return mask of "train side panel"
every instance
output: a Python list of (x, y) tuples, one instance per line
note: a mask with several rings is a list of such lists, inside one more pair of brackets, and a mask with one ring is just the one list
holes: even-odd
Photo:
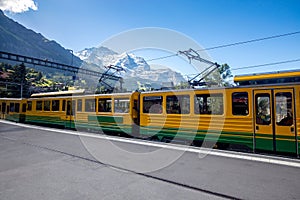
[[(176, 92), (175, 91), (150, 93), (145, 93), (141, 95), (141, 134), (150, 137), (156, 136), (160, 139), (167, 138), (174, 139), (181, 139), (191, 141), (203, 141), (203, 140), (212, 142), (241, 144), (253, 148), (253, 133), (252, 112), (250, 108), (251, 104), (251, 92), (243, 90), (243, 91), (236, 90), (235, 94), (241, 93), (242, 96), (238, 98), (244, 98), (246, 92), (247, 109), (246, 113), (238, 113), (237, 117), (231, 113), (232, 107), (232, 96), (233, 91), (229, 90), (215, 90), (201, 90), (195, 91), (191, 90)], [(188, 101), (188, 111), (184, 110), (186, 106), (184, 106)], [(160, 106), (162, 110), (158, 110)], [(180, 109), (178, 106), (180, 103)], [(208, 103), (211, 105), (206, 105)]]
[(21, 122), (21, 123), (25, 121), (26, 107), (26, 99), (7, 98), (3, 98), (1, 99), (0, 100), (0, 113), (1, 111), (0, 117), (1, 119), (5, 119), (11, 121), (17, 122)]
[(132, 127), (133, 121), (131, 116), (133, 104), (132, 95), (128, 93), (129, 94), (120, 94), (100, 95), (80, 97), (75, 97), (76, 103), (75, 125), (77, 129), (85, 128), (83, 129), (92, 129), (101, 132), (116, 134), (126, 134), (130, 135), (132, 132)]
[(57, 98), (37, 98), (35, 99), (28, 99), (27, 103), (27, 107), (26, 118), (25, 122), (28, 123), (42, 124), (56, 127), (65, 127), (68, 121), (66, 115), (66, 107), (67, 99)]
[(295, 87), (295, 103), (296, 121), (295, 119), (296, 123), (296, 127), (295, 129), (297, 132), (296, 131), (297, 148), (298, 150), (297, 154), (299, 157), (300, 153), (300, 87), (299, 85)]

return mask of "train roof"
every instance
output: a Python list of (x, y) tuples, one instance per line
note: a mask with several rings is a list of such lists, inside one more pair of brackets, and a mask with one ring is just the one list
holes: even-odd
[(50, 92), (44, 93), (36, 93), (38, 94), (31, 95), (30, 99), (47, 98), (54, 98), (52, 97), (59, 98), (76, 98), (87, 97), (91, 97), (106, 96), (108, 97), (114, 95), (112, 96), (118, 97), (118, 96), (122, 97), (123, 96), (127, 96), (132, 94), (131, 92), (121, 93), (112, 93), (94, 94), (87, 94), (83, 92), (81, 92), (81, 90), (76, 91), (78, 92), (70, 91)]
[(285, 83), (291, 83), (300, 82), (300, 70), (288, 70), (286, 71), (279, 71), (264, 73), (256, 73), (252, 74), (238, 75), (234, 77), (234, 82), (239, 85), (253, 85), (262, 84), (260, 85), (266, 84)]
[(24, 98), (15, 98), (3, 97), (5, 98), (0, 98), (0, 100), (4, 100), (7, 101), (5, 100), (14, 101), (24, 100)]
[(40, 93), (36, 93), (31, 95), (31, 98), (48, 97), (63, 96), (65, 96), (80, 95), (84, 94), (85, 90), (84, 89), (81, 89), (77, 90), (72, 90), (64, 91), (50, 92)]

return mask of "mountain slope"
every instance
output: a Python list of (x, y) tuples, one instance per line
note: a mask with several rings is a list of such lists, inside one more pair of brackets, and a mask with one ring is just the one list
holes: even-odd
[(3, 11), (0, 10), (0, 51), (8, 52), (43, 59), (47, 59), (52, 61), (61, 63), (66, 64), (72, 64), (76, 66), (80, 66), (82, 62), (78, 57), (72, 55), (70, 51), (64, 48), (55, 41), (51, 41), (47, 39), (42, 35), (31, 30), (26, 28), (18, 23), (9, 18), (4, 15)]

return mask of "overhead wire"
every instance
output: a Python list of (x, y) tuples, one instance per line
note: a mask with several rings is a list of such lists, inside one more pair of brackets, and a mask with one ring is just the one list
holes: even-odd
[(196, 51), (201, 51), (217, 49), (222, 48), (233, 46), (245, 44), (250, 43), (266, 40), (277, 38), (284, 37), (292, 35), (299, 34), (300, 32), (300, 31), (295, 31), (297, 32), (292, 32), (284, 34), (277, 35), (261, 38), (254, 39), (245, 41), (238, 42), (222, 45), (217, 46), (213, 47), (206, 48), (198, 50)]
[(295, 62), (299, 62), (300, 61), (300, 57), (299, 59), (295, 59), (291, 60), (282, 61), (270, 63), (268, 63), (257, 65), (248, 66), (236, 68), (232, 68), (231, 71), (243, 69), (256, 68), (266, 66), (268, 66), (282, 64)]
[[(238, 42), (227, 44), (211, 47), (206, 48), (197, 50), (195, 51), (201, 51), (217, 49), (222, 48), (234, 46), (239, 45), (250, 43), (266, 40), (278, 38), (283, 37), (299, 34), (300, 32), (300, 31), (294, 31), (296, 32), (292, 32), (283, 34), (275, 35), (267, 37), (260, 38), (244, 41)], [(159, 57), (146, 60), (148, 62), (156, 60), (159, 60), (168, 58), (176, 56), (178, 56), (178, 53), (174, 54), (173, 54), (166, 56)]]
[[(234, 68), (230, 69), (232, 71), (244, 69), (257, 68), (267, 66), (271, 66), (281, 64), (291, 63), (296, 62), (300, 62), (300, 58), (298, 59), (288, 60), (275, 62), (262, 64), (256, 65), (247, 66), (243, 67)], [(187, 76), (193, 76), (198, 74), (186, 74), (188, 75), (184, 75)]]
[(150, 62), (151, 61), (163, 59), (176, 56), (179, 54), (175, 53), (177, 54), (173, 54), (166, 56), (164, 56), (160, 57), (147, 60), (146, 61), (146, 62)]

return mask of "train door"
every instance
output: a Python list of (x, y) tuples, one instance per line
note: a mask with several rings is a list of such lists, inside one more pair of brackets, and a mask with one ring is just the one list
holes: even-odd
[(277, 152), (297, 153), (296, 146), (296, 135), (294, 113), (294, 94), (293, 89), (272, 89), (268, 90), (254, 90), (254, 107), (255, 131), (255, 148), (258, 149), (267, 150)]
[(21, 103), (20, 121), (22, 123), (24, 123), (26, 119), (26, 110), (27, 104), (25, 103)]
[(131, 109), (131, 117), (133, 122), (132, 125), (132, 132), (133, 136), (138, 137), (140, 136), (140, 115), (139, 106), (140, 99), (139, 101), (140, 95), (140, 93), (138, 92), (134, 92), (132, 95), (131, 104), (132, 102)]
[(67, 100), (66, 103), (66, 123), (65, 127), (68, 128), (75, 128), (74, 122), (75, 110), (76, 101), (74, 100)]
[(6, 103), (4, 102), (2, 102), (2, 107), (1, 105), (2, 109), (2, 110), (0, 114), (1, 114), (1, 119), (5, 119), (6, 109)]

